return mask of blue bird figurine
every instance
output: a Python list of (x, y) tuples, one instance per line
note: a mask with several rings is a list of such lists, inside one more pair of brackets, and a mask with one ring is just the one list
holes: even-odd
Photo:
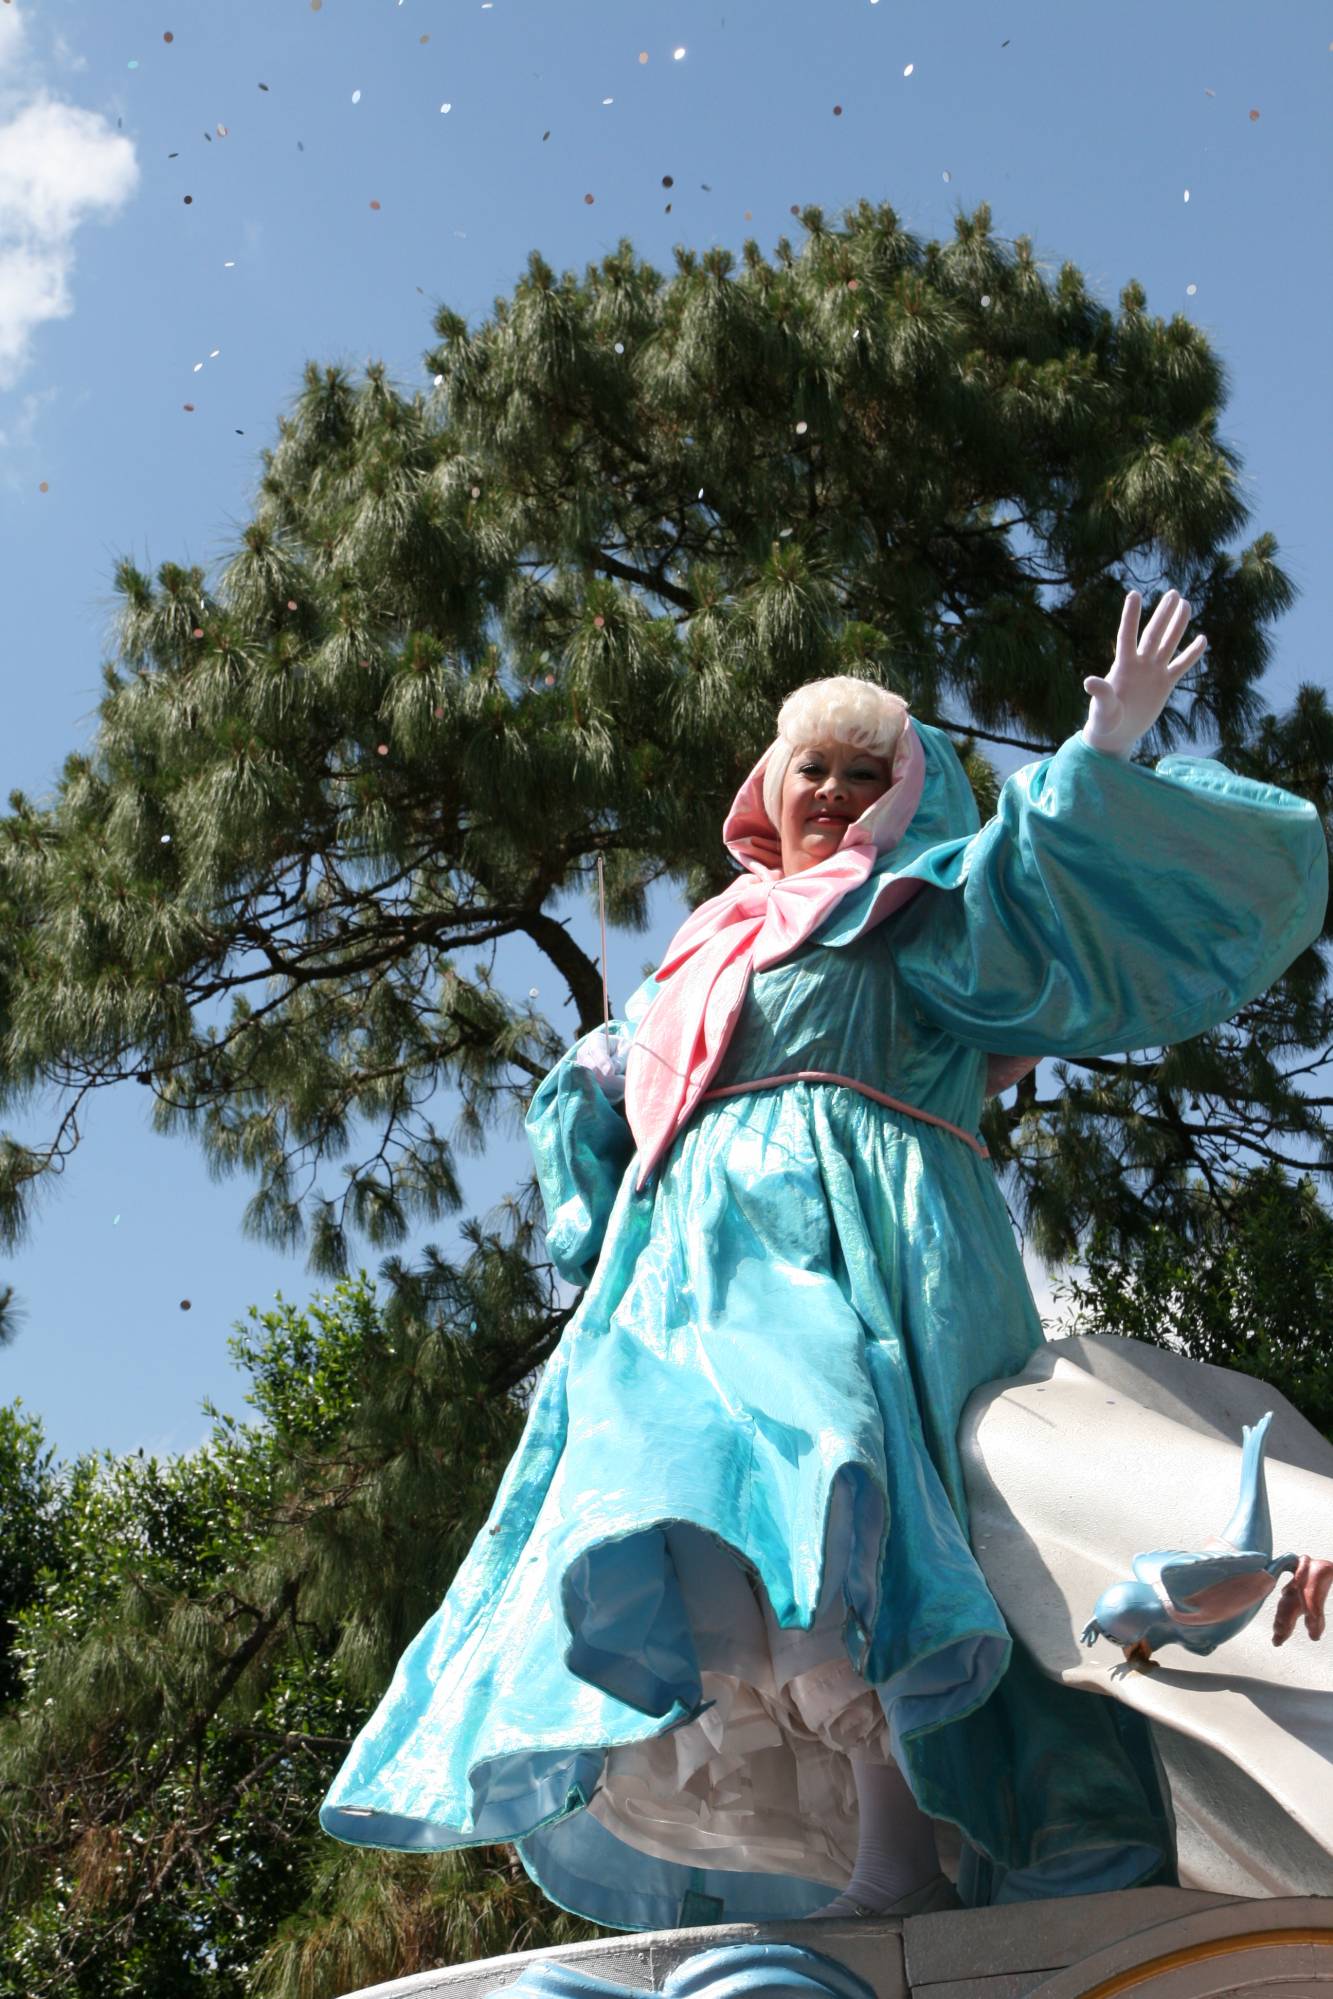
[(1094, 1617), (1083, 1630), (1082, 1641), (1090, 1646), (1103, 1636), (1121, 1645), (1128, 1667), (1151, 1665), (1151, 1653), (1174, 1642), (1205, 1656), (1246, 1627), (1276, 1586), (1279, 1574), (1296, 1572), (1299, 1558), (1294, 1553), (1272, 1558), (1272, 1531), (1264, 1473), (1265, 1441), (1273, 1413), (1269, 1411), (1253, 1426), (1245, 1425), (1238, 1505), (1220, 1537), (1211, 1537), (1200, 1550), (1162, 1550), (1136, 1555), (1131, 1562), (1135, 1579), (1110, 1586), (1097, 1600)]

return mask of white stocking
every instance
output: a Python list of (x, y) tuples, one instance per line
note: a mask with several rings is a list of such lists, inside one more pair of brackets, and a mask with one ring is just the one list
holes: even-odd
[(932, 1821), (922, 1813), (896, 1763), (878, 1764), (853, 1756), (859, 1815), (858, 1849), (854, 1872), (843, 1895), (815, 1913), (819, 1916), (853, 1915), (852, 1900), (881, 1913), (922, 1886), (940, 1871)]

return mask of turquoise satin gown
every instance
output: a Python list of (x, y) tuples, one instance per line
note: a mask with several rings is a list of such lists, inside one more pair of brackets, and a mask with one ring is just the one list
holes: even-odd
[[(585, 1036), (539, 1086), (526, 1121), (547, 1211), (549, 1255), (583, 1297), (541, 1378), (487, 1523), (354, 1745), (320, 1813), (325, 1830), (350, 1843), (421, 1851), (510, 1841), (548, 1898), (605, 1926), (631, 1930), (809, 1915), (846, 1881), (846, 1858), (822, 1843), (815, 1794), (832, 1753), (790, 1720), (757, 1732), (766, 1789), (745, 1793), (742, 1762), (700, 1802), (698, 1743), (725, 1734), (745, 1610), (816, 1662), (834, 1648), (872, 1688), (895, 1754), (924, 1810), (958, 1828), (963, 1899), (974, 1906), (1174, 1879), (1172, 1836), (1145, 1723), (1123, 1705), (1044, 1680), (1010, 1634), (970, 1549), (956, 1426), (974, 1387), (1020, 1370), (1044, 1336), (992, 1165), (959, 1138), (839, 1083), (795, 1081), (703, 1103), (637, 1195), (625, 1116), (579, 1057)], [(951, 745), (922, 724), (926, 787), (908, 835), (792, 958), (755, 975), (714, 1087), (810, 1068), (850, 1077), (976, 1134), (989, 1052), (1075, 1057), (1169, 1045), (1221, 1022), (1261, 991), (1320, 933), (1327, 895), (1326, 841), (1312, 806), (1208, 760), (1169, 756), (1151, 770), (1095, 752), (1078, 737), (1009, 778), (984, 829)], [(863, 922), (887, 868), (921, 877), (923, 891), (877, 926)], [(653, 1000), (649, 979), (625, 1010), (629, 1034)], [(622, 1764), (639, 1788), (614, 1792)]]

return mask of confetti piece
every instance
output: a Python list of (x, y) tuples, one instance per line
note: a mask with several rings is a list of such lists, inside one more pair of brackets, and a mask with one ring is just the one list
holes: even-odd
[(286, 608), (292, 612), (296, 611), (298, 607), (296, 600), (287, 600)]
[(170, 834), (165, 834), (160, 837), (160, 844), (170, 844), (172, 837)]
[(359, 103), (361, 98), (361, 89), (354, 90), (351, 96), (351, 102), (355, 104)]
[(131, 70), (137, 70), (139, 63), (137, 59), (129, 59), (126, 66)]
[(369, 206), (372, 211), (379, 211), (382, 205), (378, 199), (373, 199), (369, 201)]
[(808, 423), (804, 420), (799, 420), (795, 427), (797, 435), (802, 435), (806, 433), (808, 429)]
[(438, 387), (443, 385), (444, 379), (443, 374), (436, 374), (433, 378), (434, 386)]
[(603, 106), (611, 106), (614, 102), (613, 97), (607, 97), (602, 100)]
[(592, 193), (585, 193), (584, 200), (586, 205), (593, 205), (595, 198)]
[(186, 403), (182, 406), (184, 411), (191, 413), (193, 413), (196, 407), (191, 403)]
[(481, 489), (475, 485), (470, 488), (470, 495), (473, 500), (478, 499), (481, 494)]
[(268, 92), (270, 87), (267, 83), (261, 82), (257, 85), (261, 91)]
[(1188, 203), (1190, 199), (1190, 189), (1185, 189), (1183, 197), (1184, 201)]
[[(202, 628), (195, 627), (192, 632), (193, 639), (201, 639), (205, 636)], [(189, 408), (193, 406), (188, 405), (185, 407)]]
[(185, 205), (191, 205), (193, 201), (193, 196), (188, 194), (183, 197), (183, 201)]
[(49, 483), (44, 480), (39, 483), (39, 492), (44, 494), (49, 491)]
[(944, 170), (942, 175), (943, 179), (946, 183), (951, 181), (951, 172), (948, 170)]
[(219, 124), (214, 127), (218, 138), (226, 138), (229, 133), (229, 128), (225, 125)]
[(235, 268), (235, 260), (226, 260), (224, 263), (224, 268)]
[(673, 52), (673, 59), (678, 61), (683, 59), (687, 53), (685, 47), (678, 47)]
[(605, 618), (601, 615), (596, 615), (593, 621), (595, 628), (599, 630), (604, 629), (605, 623)]
[(623, 342), (616, 342), (614, 345), (614, 351), (618, 354), (623, 354), (625, 350)]
[(174, 40), (174, 35), (172, 31), (164, 31), (163, 38), (164, 43), (171, 44)]
[(440, 107), (441, 114), (448, 114), (452, 109), (452, 102), (443, 102)]
[(1186, 287), (1187, 295), (1192, 296), (1196, 295), (1197, 286), (1192, 283)]
[(909, 63), (905, 68), (903, 72), (905, 77), (910, 76), (914, 70), (914, 63)]
[(641, 51), (638, 56), (638, 60), (641, 65), (646, 64), (649, 60), (649, 55), (647, 51)]
[(208, 358), (216, 358), (221, 354), (219, 349), (210, 350)]
[(548, 672), (544, 677), (544, 684), (550, 686), (554, 685), (555, 677), (553, 673)]
[(204, 367), (204, 362), (201, 361), (193, 365), (193, 372), (198, 372)]
[(180, 1310), (187, 1311), (191, 1309), (191, 1301), (187, 1298), (180, 1301)]
[(539, 989), (534, 986), (529, 989), (528, 997), (531, 999), (536, 999), (539, 995)]
[(430, 39), (429, 33), (419, 36), (419, 44), (424, 45), (428, 43)]
[(847, 288), (852, 291), (859, 290), (859, 279), (853, 278), (848, 281)]
[(442, 718), (444, 714), (444, 709), (441, 707), (435, 707), (433, 712), (436, 719)]
[(310, 0), (310, 5), (311, 11), (317, 12), (322, 10), (323, 0)]
[(843, 108), (841, 104), (836, 104), (833, 108), (833, 115), (840, 118), (843, 114)]
[(667, 174), (662, 176), (661, 183), (663, 187), (669, 188), (674, 185), (674, 176)]
[(790, 207), (790, 213), (794, 216), (799, 216), (799, 206), (793, 203)]
[(113, 1217), (113, 1221), (112, 1225), (114, 1226), (118, 1225), (122, 1217), (118, 1214)]
[(386, 756), (389, 752), (389, 746), (385, 744), (381, 744), (377, 746), (377, 753), (382, 756)]
[(753, 217), (751, 211), (744, 211), (743, 220), (748, 221), (746, 222), (752, 221)]
[(1259, 110), (1252, 108), (1249, 112), (1249, 120), (1253, 122), (1257, 121), (1261, 115)]
[(543, 142), (549, 141), (550, 131), (549, 129), (543, 132), (542, 138)]

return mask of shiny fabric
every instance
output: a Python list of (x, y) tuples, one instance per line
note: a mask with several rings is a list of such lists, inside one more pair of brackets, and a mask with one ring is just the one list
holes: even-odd
[(676, 931), (657, 973), (661, 991), (630, 1053), (624, 1109), (637, 1147), (636, 1186), (641, 1188), (692, 1112), (715, 1074), (740, 1015), (752, 974), (789, 956), (826, 921), (843, 898), (862, 888), (874, 869), (883, 884), (871, 920), (878, 921), (921, 889), (920, 879), (900, 876), (889, 882), (879, 864), (898, 848), (920, 809), (925, 773), (925, 753), (910, 719), (906, 719), (893, 757), (890, 785), (845, 832), (837, 848), (814, 866), (783, 875), (780, 838), (762, 803), (764, 772), (781, 742), (770, 745), (743, 783), (724, 826), (724, 843), (748, 872), (694, 910)]
[[(1173, 1879), (1172, 1834), (1143, 1720), (1115, 1703), (1046, 1681), (1009, 1631), (971, 1551), (956, 1427), (974, 1387), (1019, 1372), (1044, 1338), (993, 1169), (953, 1136), (843, 1085), (803, 1081), (701, 1104), (644, 1188), (636, 1187), (632, 1133), (581, 1053), (584, 1036), (536, 1091), (528, 1119), (557, 1269), (585, 1293), (543, 1375), (487, 1523), (345, 1762), (320, 1815), (326, 1830), (353, 1843), (418, 1850), (511, 1841), (550, 1900), (612, 1928), (807, 1916), (849, 1878), (857, 1828), (848, 1750), (898, 1760), (919, 1802), (955, 1842), (962, 1899), (972, 1905)], [(1311, 806), (1204, 760), (1170, 757), (1149, 772), (1072, 741), (1009, 779), (987, 827), (948, 838), (971, 799), (947, 738), (918, 724), (928, 762), (920, 818), (906, 836), (926, 892), (874, 925), (874, 874), (794, 956), (754, 975), (714, 1086), (800, 1069), (837, 1070), (975, 1132), (989, 1047), (1022, 1056), (1096, 1054), (1176, 1042), (1234, 1014), (1318, 935), (1328, 890), (1324, 836)], [(634, 1034), (657, 990), (649, 979), (628, 1005), (618, 1039)]]

